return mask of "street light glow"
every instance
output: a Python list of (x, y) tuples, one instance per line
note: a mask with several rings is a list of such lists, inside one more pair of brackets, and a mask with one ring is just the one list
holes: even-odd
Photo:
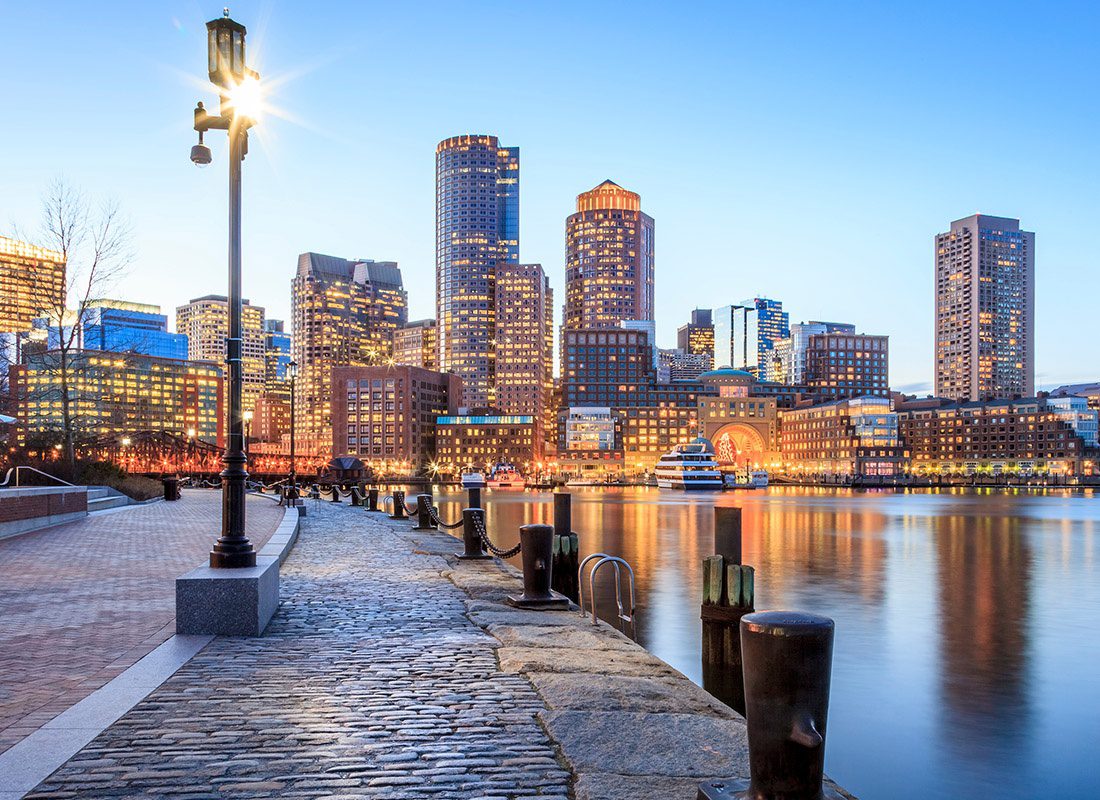
[(229, 105), (233, 110), (235, 115), (243, 116), (255, 121), (259, 120), (264, 110), (264, 99), (263, 86), (258, 78), (251, 76), (247, 76), (229, 92)]

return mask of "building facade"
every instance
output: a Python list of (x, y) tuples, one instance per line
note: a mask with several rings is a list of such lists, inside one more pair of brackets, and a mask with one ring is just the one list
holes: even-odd
[(90, 302), (85, 310), (82, 326), (81, 342), (85, 349), (119, 352), (133, 352), (165, 358), (184, 360), (189, 359), (189, 345), (187, 335), (179, 333), (169, 333), (167, 316), (162, 314), (159, 306), (116, 300), (100, 300)]
[(911, 456), (911, 470), (916, 475), (1096, 475), (1100, 464), (1097, 437), (1100, 411), (1090, 407), (1084, 397), (1042, 397), (1012, 400), (957, 402), (939, 398), (903, 401), (899, 406), (901, 436)]
[(438, 369), (438, 356), (437, 327), (435, 319), (424, 319), (407, 323), (394, 331), (393, 360), (396, 365), (414, 366), (424, 369), (434, 370)]
[(498, 265), (519, 263), (519, 147), (502, 147), (494, 135), (461, 135), (442, 140), (436, 149), (436, 310), (439, 368), (461, 376), (467, 400), (471, 406), (488, 407), (496, 405), (496, 272)]
[(437, 456), (437, 417), (453, 414), (462, 402), (462, 384), (459, 376), (408, 366), (343, 366), (332, 368), (332, 403), (333, 455), (357, 456), (378, 473), (410, 474), (424, 470)]
[(442, 472), (454, 475), (467, 471), (487, 471), (500, 462), (511, 463), (520, 470), (529, 473), (537, 459), (535, 452), (535, 418), (528, 415), (453, 415), (441, 416), (436, 419), (436, 462)]
[[(222, 445), (222, 371), (217, 365), (203, 361), (183, 361), (127, 352), (121, 353), (91, 350), (75, 350), (68, 353), (69, 398), (73, 427), (79, 442), (105, 436), (123, 436), (145, 431), (164, 431), (183, 436), (193, 430), (197, 439)], [(28, 353), (24, 364), (11, 368), (11, 387), (17, 403), (21, 438), (58, 437), (63, 433), (62, 393), (58, 365), (60, 354), (56, 351)]]
[(935, 395), (960, 401), (1000, 399), (1034, 396), (1034, 303), (1035, 233), (1021, 230), (1019, 220), (978, 214), (952, 222), (950, 230), (935, 237)]
[(553, 384), (553, 291), (540, 264), (501, 264), (497, 270), (496, 297), (496, 406), (503, 414), (532, 416), (535, 420), (535, 457), (540, 460), (544, 454), (545, 425)]
[(806, 383), (806, 355), (809, 349), (810, 337), (817, 334), (834, 333), (855, 334), (855, 325), (844, 323), (812, 321), (789, 324), (789, 336), (776, 342), (772, 368), (769, 380), (776, 382), (796, 385)]
[(790, 336), (788, 313), (783, 311), (781, 301), (764, 298), (752, 298), (735, 305), (721, 307), (714, 310), (714, 365), (718, 368), (727, 366), (748, 372), (760, 380), (767, 380), (772, 374), (772, 366), (775, 356), (776, 343)]
[(785, 472), (791, 475), (824, 478), (892, 477), (902, 474), (909, 458), (900, 438), (898, 416), (889, 398), (865, 396), (780, 411), (780, 445)]
[(608, 180), (591, 190), (577, 196), (576, 211), (566, 221), (566, 292), (563, 326), (572, 330), (617, 327), (625, 320), (654, 320), (654, 219), (641, 211), (639, 195)]
[(64, 307), (66, 288), (66, 266), (63, 253), (0, 235), (0, 333), (21, 333), (31, 330), (33, 320), (44, 312)]
[(705, 354), (713, 361), (714, 339), (713, 313), (711, 309), (694, 309), (691, 314), (691, 321), (686, 325), (680, 327), (677, 332), (677, 348), (689, 354)]
[(712, 443), (720, 468), (728, 471), (751, 470), (774, 467), (779, 461), (777, 399), (772, 396), (761, 396), (756, 392), (757, 382), (751, 373), (731, 368), (722, 368), (702, 374), (699, 380), (712, 390), (698, 398), (699, 434)]
[(810, 395), (816, 400), (821, 401), (870, 395), (882, 397), (889, 394), (889, 363), (888, 337), (883, 335), (824, 333), (810, 335), (806, 355), (806, 368), (805, 381)]
[[(176, 332), (187, 336), (188, 345), (187, 358), (194, 361), (201, 360), (224, 365), (226, 357), (226, 343), (229, 327), (229, 306), (227, 296), (208, 295), (194, 299), (176, 309)], [(242, 306), (242, 408), (244, 412), (253, 411), (256, 400), (264, 391), (266, 379), (265, 348), (265, 310), (244, 300)]]
[(300, 254), (292, 289), (293, 355), (300, 368), (296, 382), (296, 431), (301, 452), (322, 455), (332, 446), (333, 434), (331, 415), (331, 376), (333, 367), (383, 365), (392, 357), (394, 331), (407, 322), (407, 295), (403, 287), (401, 272), (396, 262), (353, 261), (311, 252)]
[(264, 394), (289, 402), (290, 390), (290, 364), (293, 359), (291, 335), (286, 331), (283, 320), (266, 319), (264, 323), (264, 349), (265, 377)]
[(663, 383), (691, 381), (696, 381), (700, 375), (711, 370), (712, 362), (712, 357), (710, 353), (689, 353), (679, 348), (658, 350), (657, 381)]

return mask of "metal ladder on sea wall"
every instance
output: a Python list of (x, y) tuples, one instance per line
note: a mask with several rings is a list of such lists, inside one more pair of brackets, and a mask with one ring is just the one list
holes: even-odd
[[(627, 561), (619, 557), (601, 553), (593, 553), (583, 559), (578, 568), (578, 602), (582, 616), (587, 616), (584, 597), (584, 568), (590, 562), (596, 560), (589, 573), (589, 592), (592, 623), (596, 625), (598, 621), (597, 608), (597, 599), (595, 591), (595, 577), (600, 568), (607, 563), (614, 567), (615, 581), (615, 596), (617, 608), (617, 617), (620, 629), (626, 634), (626, 626), (630, 625), (630, 637), (636, 640), (636, 612), (635, 579), (633, 569)], [(624, 606), (622, 586), (623, 577), (620, 565), (626, 568), (629, 593), (629, 606)]]

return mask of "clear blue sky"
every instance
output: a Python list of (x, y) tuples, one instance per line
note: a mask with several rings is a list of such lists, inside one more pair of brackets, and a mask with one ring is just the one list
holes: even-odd
[[(1094, 3), (715, 3), (471, 2), (238, 2), (232, 15), (246, 25), (264, 77), (296, 76), (278, 87), (273, 101), (297, 121), (268, 117), (245, 165), (245, 294), (279, 318), (289, 313), (289, 282), (300, 251), (400, 261), (415, 318), (434, 314), (434, 146), (447, 135), (484, 131), (521, 148), (521, 258), (544, 264), (561, 298), (565, 221), (577, 194), (608, 178), (641, 193), (645, 210), (656, 218), (658, 331), (666, 347), (693, 306), (717, 306), (762, 293), (782, 300), (794, 319), (852, 320), (864, 331), (891, 335), (891, 383), (906, 390), (926, 390), (931, 380), (933, 236), (952, 220), (976, 212), (1016, 217), (1037, 234), (1037, 382), (1041, 385), (1100, 378), (1095, 324), (1098, 292), (1100, 6)], [(205, 74), (204, 21), (221, 14), (221, 4), (192, 2), (5, 2), (1, 67), (5, 78), (0, 231), (36, 222), (41, 191), (56, 175), (120, 201), (137, 230), (137, 259), (120, 296), (172, 308), (194, 296), (225, 291), (225, 140), (213, 134), (215, 166), (200, 172), (188, 162), (194, 101), (217, 102), (187, 80)]]

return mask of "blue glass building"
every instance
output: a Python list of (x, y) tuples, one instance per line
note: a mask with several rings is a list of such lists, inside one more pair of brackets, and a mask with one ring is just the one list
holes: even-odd
[(265, 391), (279, 395), (285, 395), (289, 402), (289, 365), (292, 359), (291, 344), (291, 335), (285, 332), (283, 320), (267, 319), (264, 323), (265, 379)]
[[(125, 352), (179, 360), (188, 359), (188, 340), (186, 335), (167, 332), (167, 315), (160, 314), (160, 306), (116, 300), (100, 300), (91, 302), (85, 310), (74, 345), (80, 349), (114, 352)], [(69, 337), (75, 320), (75, 312), (68, 312), (61, 327), (54, 321), (42, 316), (32, 322), (36, 333), (31, 336), (45, 342), (47, 349), (55, 349), (60, 346), (62, 334)]]

